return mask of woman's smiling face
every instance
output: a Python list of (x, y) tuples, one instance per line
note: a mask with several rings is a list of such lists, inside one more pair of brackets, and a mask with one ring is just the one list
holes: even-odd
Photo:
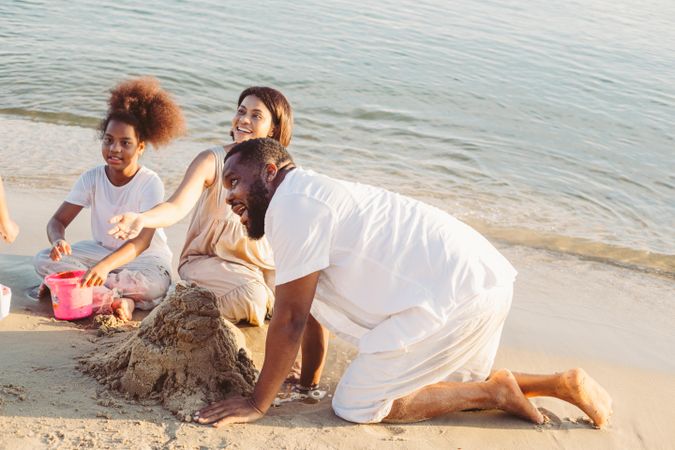
[(249, 95), (240, 103), (232, 120), (232, 131), (235, 142), (241, 142), (249, 139), (271, 137), (274, 129), (272, 114), (262, 101), (257, 97), (253, 95)]

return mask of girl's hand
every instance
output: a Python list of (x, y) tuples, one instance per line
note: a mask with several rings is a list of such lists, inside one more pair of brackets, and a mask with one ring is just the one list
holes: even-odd
[(18, 226), (13, 220), (9, 219), (5, 222), (0, 222), (0, 237), (6, 242), (10, 244), (15, 240), (20, 230)]
[(64, 239), (58, 239), (53, 245), (50, 254), (50, 258), (54, 261), (60, 261), (63, 256), (70, 255), (72, 254), (71, 245)]
[(108, 275), (110, 271), (105, 265), (100, 262), (88, 270), (83, 277), (81, 281), (81, 286), (84, 287), (102, 286), (107, 279)]
[(138, 236), (143, 229), (145, 220), (142, 214), (132, 212), (128, 212), (123, 214), (112, 217), (109, 221), (109, 223), (116, 225), (108, 231), (108, 235), (113, 235), (116, 239), (125, 240), (132, 239)]
[(216, 402), (196, 412), (194, 416), (195, 420), (201, 424), (213, 424), (214, 428), (225, 424), (253, 422), (263, 417), (264, 413), (256, 407), (251, 398), (236, 397)]

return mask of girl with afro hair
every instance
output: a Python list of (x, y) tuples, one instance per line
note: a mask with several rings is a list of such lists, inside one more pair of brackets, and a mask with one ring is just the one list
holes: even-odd
[[(107, 234), (108, 219), (115, 214), (126, 211), (144, 212), (164, 200), (164, 185), (155, 172), (138, 163), (148, 144), (156, 148), (163, 146), (186, 131), (182, 111), (155, 78), (143, 77), (124, 81), (111, 90), (107, 113), (100, 125), (101, 153), (105, 163), (83, 173), (47, 224), (47, 235), (52, 247), (40, 251), (34, 258), (35, 270), (41, 278), (57, 271), (87, 270), (82, 280), (83, 286), (95, 286), (94, 295), (95, 304), (104, 298), (121, 319), (129, 320), (135, 307), (150, 310), (162, 300), (171, 282), (171, 255), (163, 229), (144, 229), (133, 239), (123, 242)], [(66, 239), (65, 230), (83, 208), (91, 208), (91, 230), (93, 239), (70, 244)], [(41, 293), (47, 291), (42, 284)]]

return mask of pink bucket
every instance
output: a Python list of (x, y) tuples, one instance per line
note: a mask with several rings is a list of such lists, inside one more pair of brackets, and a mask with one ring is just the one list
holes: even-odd
[(80, 287), (80, 280), (87, 271), (79, 270), (51, 274), (45, 277), (45, 282), (48, 286), (51, 292), (53, 310), (55, 318), (63, 320), (71, 320), (84, 318), (91, 315), (93, 306), (92, 287)]

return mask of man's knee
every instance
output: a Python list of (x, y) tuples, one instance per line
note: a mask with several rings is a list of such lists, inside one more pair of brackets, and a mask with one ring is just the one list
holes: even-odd
[(374, 399), (372, 393), (370, 395), (359, 389), (354, 389), (341, 381), (337, 387), (332, 402), (332, 406), (335, 413), (338, 417), (350, 422), (363, 424), (370, 423), (380, 423), (389, 414), (393, 401), (382, 399)]

